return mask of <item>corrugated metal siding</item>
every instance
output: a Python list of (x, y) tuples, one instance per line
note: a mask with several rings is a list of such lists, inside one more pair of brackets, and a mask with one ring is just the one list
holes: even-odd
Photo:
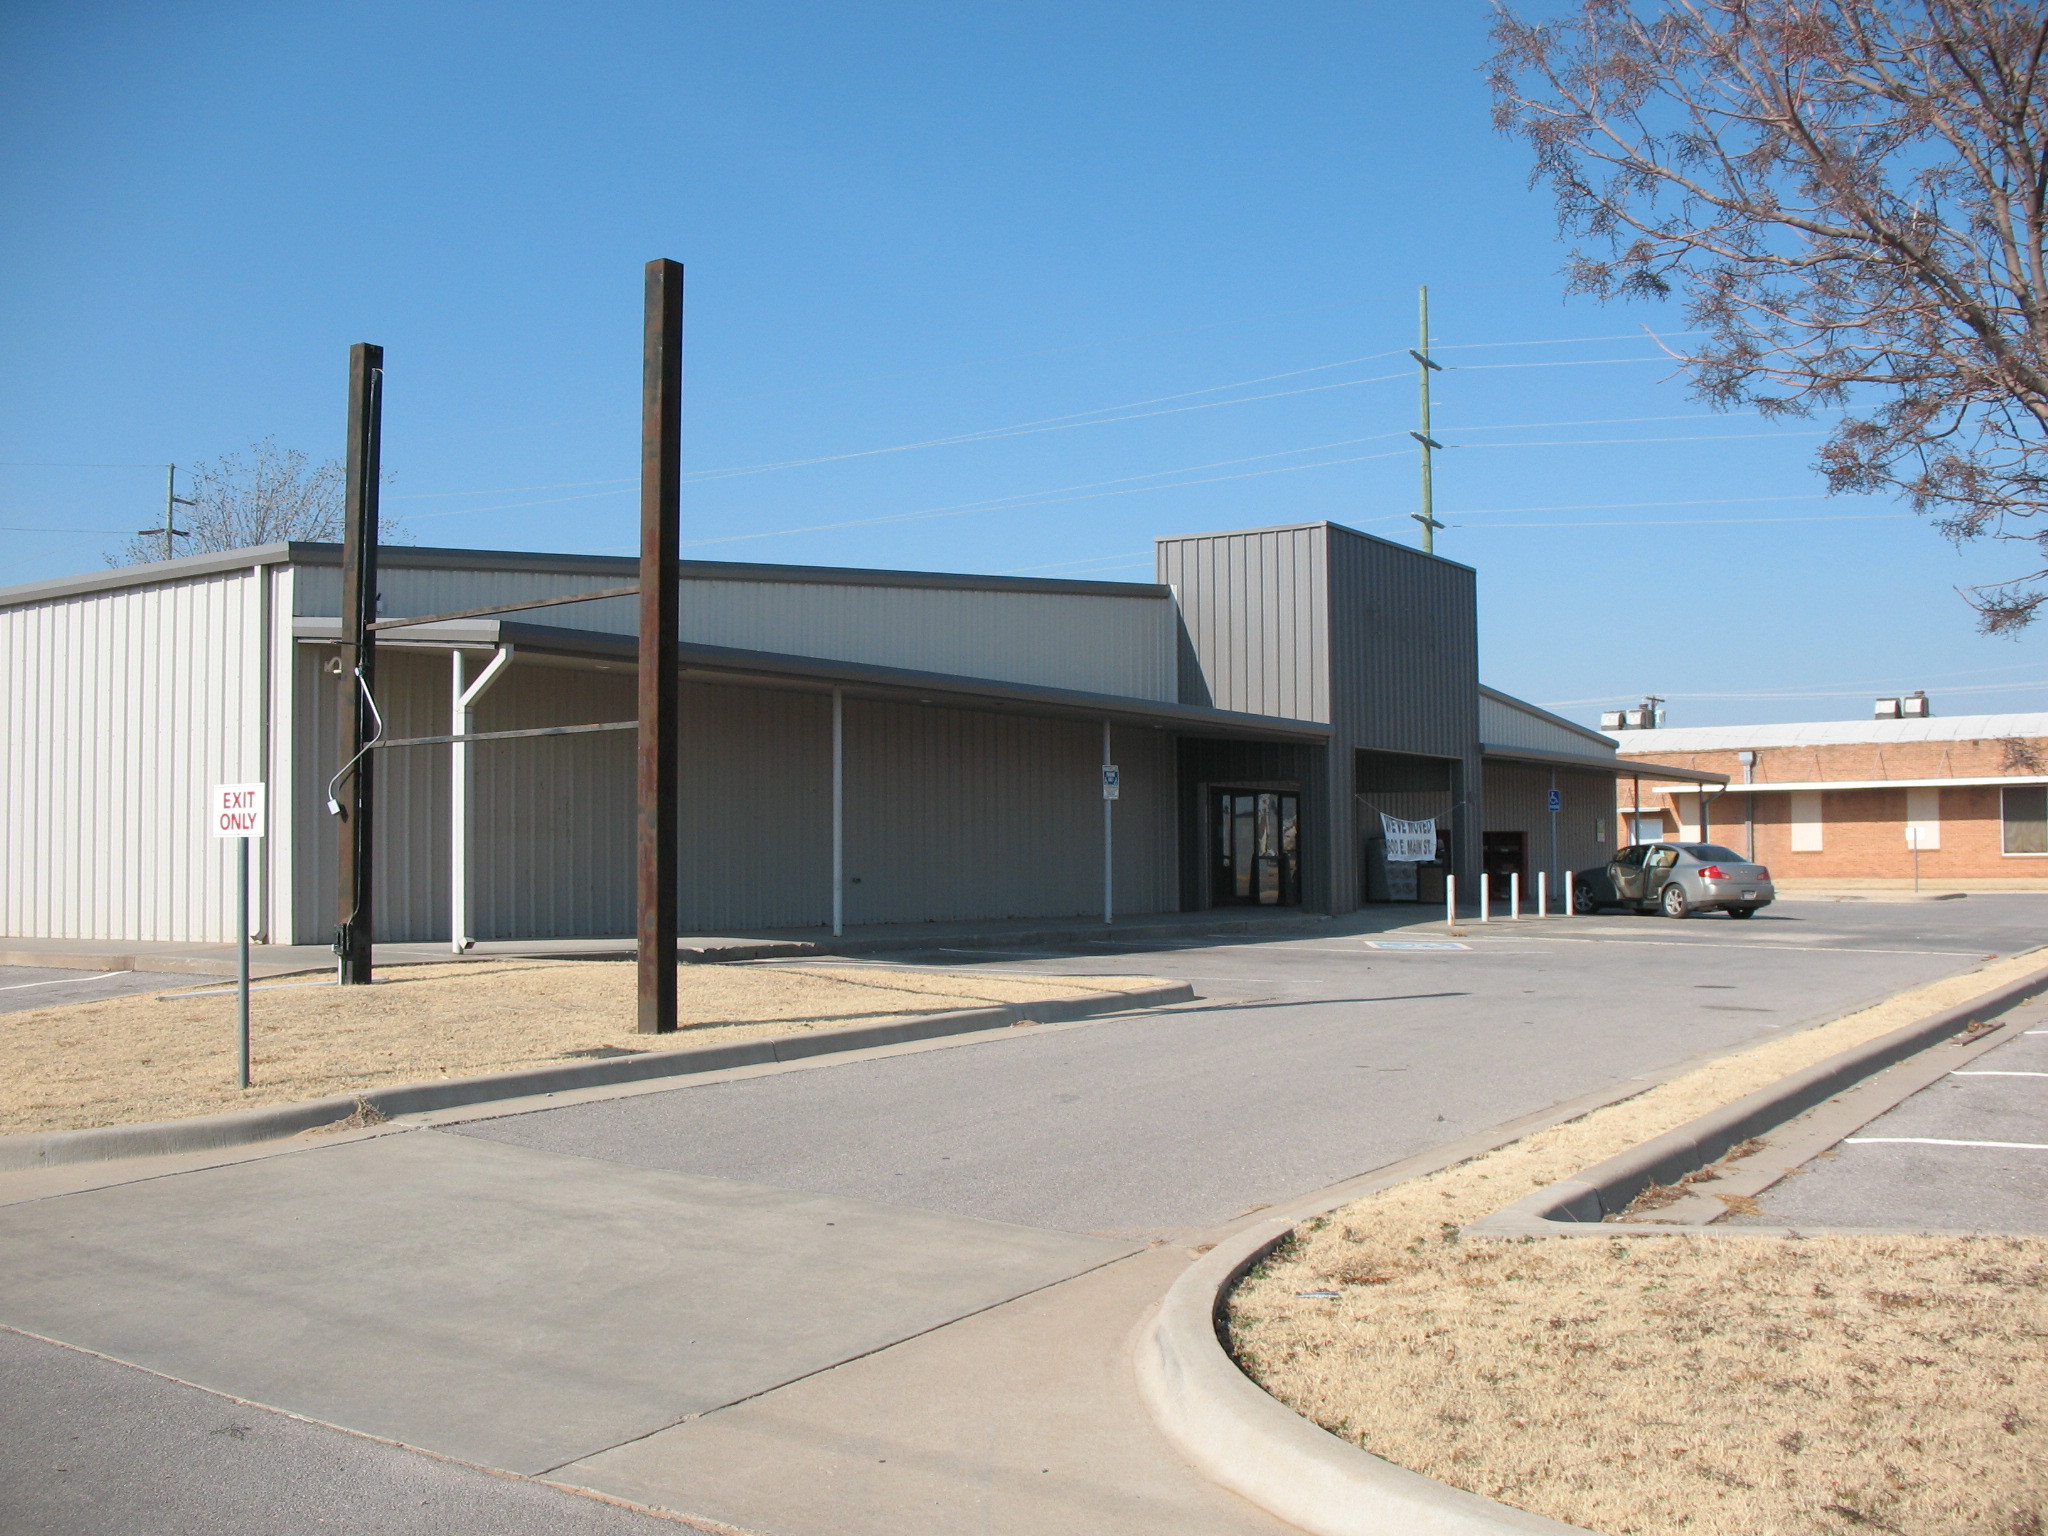
[(1211, 904), (1210, 823), (1209, 786), (1297, 787), (1300, 793), (1300, 842), (1303, 853), (1303, 908), (1327, 911), (1328, 871), (1318, 851), (1327, 844), (1327, 750), (1315, 745), (1189, 738), (1178, 742), (1179, 901), (1183, 910), (1201, 910)]
[(1479, 736), (1488, 745), (1519, 747), (1534, 750), (1576, 754), (1580, 756), (1612, 756), (1615, 748), (1610, 741), (1605, 747), (1581, 734), (1564, 728), (1538, 715), (1482, 693), (1479, 699)]
[[(846, 705), (848, 923), (1087, 915), (1101, 910), (1101, 727), (1079, 722), (852, 700)], [(1115, 826), (1117, 909), (1126, 913), (1171, 910), (1174, 772), (1171, 740), (1161, 731), (1119, 730), (1112, 745), (1124, 780)]]
[(11, 936), (220, 942), (233, 937), (233, 849), (212, 837), (204, 820), (203, 799), (213, 783), (255, 780), (262, 773), (260, 574), (247, 569), (0, 610), (0, 853), (0, 930)]
[[(1460, 879), (1477, 877), (1479, 843), (1471, 807), (1479, 780), (1479, 690), (1475, 575), (1465, 566), (1335, 526), (1329, 532), (1331, 715), (1340, 755), (1357, 748), (1436, 756), (1457, 761), (1453, 850)], [(1332, 862), (1335, 910), (1348, 911), (1359, 901), (1357, 801), (1349, 792), (1333, 795)]]
[[(1163, 701), (1177, 697), (1176, 633), (1171, 603), (1165, 596), (1099, 594), (692, 578), (683, 581), (681, 637), (701, 643), (1004, 680)], [(631, 577), (510, 570), (413, 569), (391, 564), (380, 570), (381, 617), (422, 615), (620, 585)], [(636, 600), (615, 599), (537, 611), (532, 621), (619, 634), (637, 634)], [(331, 618), (339, 612), (339, 573), (334, 567), (305, 567), (299, 584), (298, 613)]]
[[(1485, 831), (1519, 831), (1527, 834), (1528, 867), (1531, 883), (1538, 869), (1550, 870), (1553, 891), (1559, 890), (1562, 870), (1582, 870), (1608, 861), (1616, 846), (1614, 778), (1604, 773), (1560, 768), (1555, 771), (1539, 766), (1491, 760), (1485, 765)], [(1557, 819), (1557, 849), (1551, 850), (1548, 792), (1554, 782), (1561, 794), (1562, 806)]]
[(1232, 710), (1313, 721), (1331, 720), (1326, 560), (1328, 531), (1321, 525), (1161, 540), (1157, 546), (1158, 580), (1175, 588), (1190, 651), (1200, 670), (1184, 669), (1182, 699)]

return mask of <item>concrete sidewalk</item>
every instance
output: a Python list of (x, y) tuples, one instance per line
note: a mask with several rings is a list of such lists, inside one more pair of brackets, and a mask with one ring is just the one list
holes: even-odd
[[(822, 928), (741, 930), (728, 933), (678, 936), (678, 956), (685, 961), (724, 961), (821, 955), (856, 955), (947, 948), (1060, 946), (1094, 939), (1145, 940), (1203, 936), (1254, 936), (1330, 930), (1332, 919), (1297, 909), (1251, 907), (1122, 916), (1107, 926), (1099, 918), (990, 920), (862, 926), (836, 939)], [(234, 944), (0, 937), (0, 965), (206, 975), (236, 975), (238, 950)], [(377, 943), (374, 960), (383, 966), (520, 958), (623, 959), (636, 955), (635, 941), (629, 937), (481, 941), (460, 955), (443, 942)], [(274, 977), (334, 968), (336, 958), (326, 945), (252, 945), (252, 976)], [(1339, 924), (1344, 932), (1378, 931), (1415, 922), (1419, 909), (1408, 905), (1354, 913)]]

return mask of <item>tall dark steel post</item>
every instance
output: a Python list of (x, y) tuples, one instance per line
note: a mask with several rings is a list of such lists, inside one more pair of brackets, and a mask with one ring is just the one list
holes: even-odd
[(339, 980), (342, 985), (369, 984), (372, 978), (372, 818), (374, 755), (364, 749), (375, 736), (371, 699), (375, 684), (375, 621), (377, 600), (378, 503), (381, 472), (381, 399), (383, 348), (363, 342), (351, 347), (346, 468), (344, 549), (342, 561), (340, 755), (347, 768), (333, 795), (340, 808), (338, 918), (334, 946), (339, 959)]
[(638, 1031), (645, 1033), (671, 1032), (677, 1028), (678, 840), (678, 684), (680, 603), (680, 451), (684, 269), (680, 263), (660, 258), (646, 266), (638, 647), (637, 867)]

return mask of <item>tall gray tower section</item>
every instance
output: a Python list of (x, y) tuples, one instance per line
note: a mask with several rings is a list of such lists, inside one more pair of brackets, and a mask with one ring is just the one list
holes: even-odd
[[(1181, 702), (1330, 724), (1333, 734), (1328, 748), (1288, 747), (1303, 796), (1303, 905), (1337, 914), (1353, 910), (1362, 902), (1368, 840), (1378, 834), (1377, 810), (1402, 815), (1448, 812), (1452, 866), (1465, 891), (1475, 891), (1480, 861), (1480, 735), (1475, 571), (1469, 567), (1333, 523), (1315, 523), (1164, 539), (1157, 543), (1157, 579), (1176, 590), (1182, 622)], [(1230, 770), (1227, 756), (1200, 761), (1199, 743), (1183, 762), (1183, 794), (1199, 794), (1198, 779)], [(1278, 763), (1241, 771), (1281, 776), (1289, 764)]]

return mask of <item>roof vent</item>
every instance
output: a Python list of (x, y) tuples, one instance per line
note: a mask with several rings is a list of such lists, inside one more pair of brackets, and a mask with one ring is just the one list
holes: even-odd
[(1613, 731), (1627, 728), (1624, 724), (1624, 711), (1606, 711), (1601, 714), (1600, 721), (1600, 728), (1604, 731)]
[(1882, 697), (1875, 700), (1874, 713), (1876, 719), (1931, 719), (1931, 706), (1924, 690), (1917, 690), (1910, 694), (1896, 697)]
[(1901, 700), (1897, 697), (1882, 698), (1875, 699), (1874, 716), (1878, 719), (1893, 719), (1902, 718)]

